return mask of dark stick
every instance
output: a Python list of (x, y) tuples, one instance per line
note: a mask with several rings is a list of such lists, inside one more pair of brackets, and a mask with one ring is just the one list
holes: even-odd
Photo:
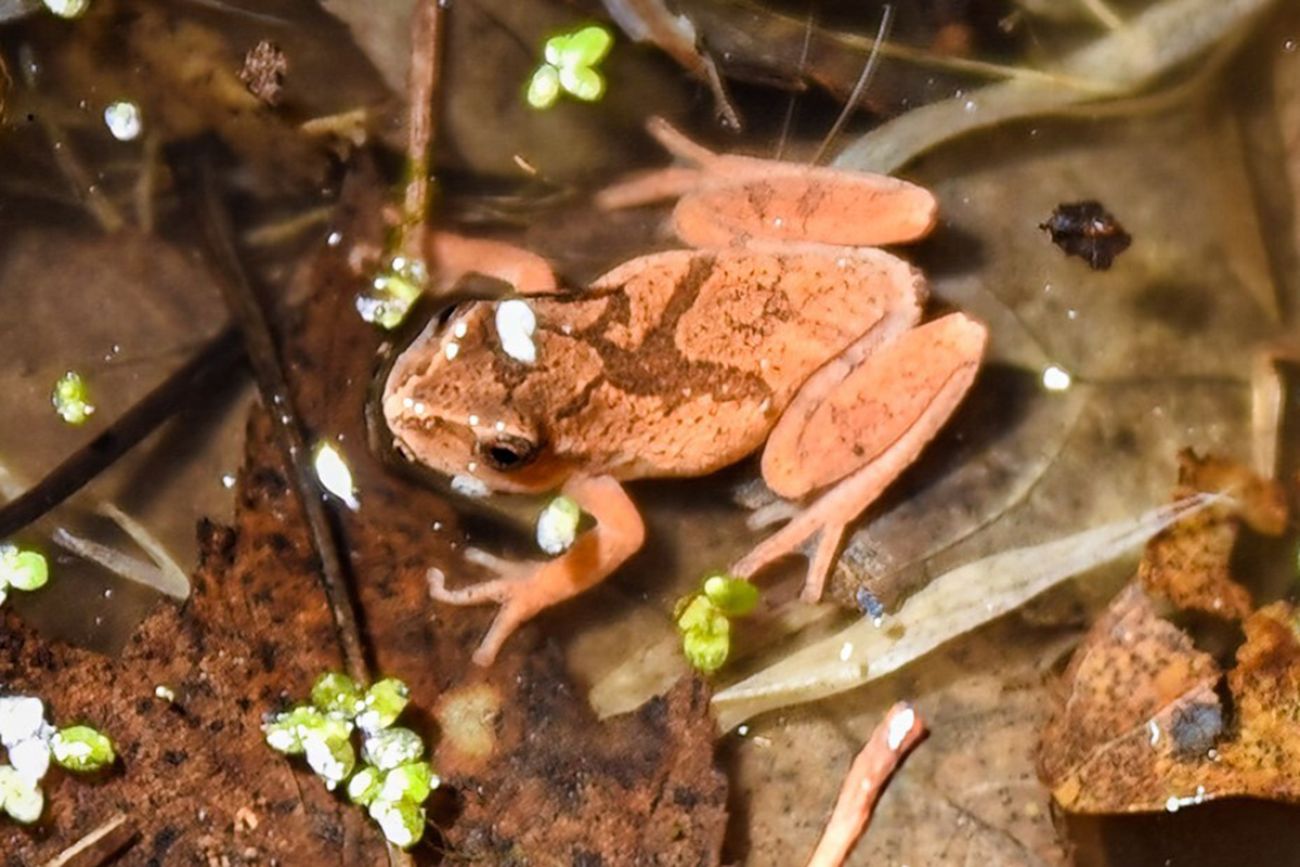
[(411, 260), (426, 261), (428, 254), (427, 235), (430, 210), (434, 188), (431, 175), (433, 163), (432, 147), (436, 138), (438, 113), (434, 104), (439, 82), (440, 58), (440, 26), (441, 4), (438, 0), (419, 0), (412, 14), (412, 32), (411, 55), (408, 82), (407, 179), (404, 192), (401, 221), (396, 247), (398, 252)]
[(227, 327), (180, 368), (114, 421), (103, 431), (67, 458), (32, 487), (0, 509), (0, 539), (7, 538), (43, 516), (79, 490), (155, 430), (193, 398), (204, 394), (216, 385), (240, 356), (242, 347), (238, 332), (232, 327)]
[(347, 674), (361, 686), (370, 683), (370, 677), (348, 581), (337, 544), (310, 461), (310, 457), (278, 351), (263, 308), (240, 263), (228, 217), (222, 205), (210, 159), (200, 158), (197, 175), (200, 221), (218, 272), (217, 279), (231, 315), (242, 336), (262, 399), (269, 412), (280, 450), (289, 468), (293, 485), (304, 510), (315, 551), (320, 559), (322, 582), (336, 625)]

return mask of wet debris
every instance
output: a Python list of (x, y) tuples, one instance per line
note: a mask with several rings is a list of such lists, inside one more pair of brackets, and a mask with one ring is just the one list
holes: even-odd
[(1051, 240), (1067, 254), (1083, 259), (1094, 270), (1108, 270), (1115, 258), (1131, 245), (1132, 238), (1114, 216), (1094, 199), (1058, 205), (1050, 218), (1038, 226), (1050, 234)]
[(277, 44), (263, 38), (244, 55), (243, 65), (238, 74), (239, 79), (244, 83), (250, 93), (264, 104), (272, 107), (279, 105), (282, 99), (284, 79), (289, 67), (287, 57)]

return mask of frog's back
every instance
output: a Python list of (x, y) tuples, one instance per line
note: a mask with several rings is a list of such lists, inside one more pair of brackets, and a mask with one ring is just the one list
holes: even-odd
[(551, 448), (590, 471), (607, 472), (622, 478), (693, 476), (715, 471), (757, 450), (794, 394), (812, 372), (839, 354), (891, 310), (918, 317), (925, 286), (918, 272), (898, 258), (879, 250), (806, 246), (770, 252), (738, 249), (657, 253), (628, 262), (600, 278), (592, 287), (598, 302), (551, 302), (539, 313), (546, 326), (586, 345), (600, 357), (600, 376), (584, 388), (581, 400), (549, 420)]

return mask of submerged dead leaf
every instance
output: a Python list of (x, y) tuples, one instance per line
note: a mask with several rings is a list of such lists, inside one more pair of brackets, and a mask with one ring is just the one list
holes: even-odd
[[(1184, 453), (1178, 495), (1204, 490), (1224, 491), (1240, 501), (1240, 519), (1220, 503), (1151, 541), (1135, 581), (1119, 594), (1081, 643), (1058, 686), (1056, 709), (1043, 730), (1037, 767), (1059, 805), (1076, 813), (1110, 813), (1173, 810), (1215, 798), (1245, 796), (1291, 801), (1300, 800), (1300, 642), (1294, 605), (1279, 601), (1250, 614), (1249, 596), (1229, 573), (1229, 559), (1242, 520), (1259, 530), (1279, 532), (1287, 518), (1280, 491), (1231, 462)], [(1236, 653), (1236, 667), (1225, 676), (1212, 657), (1195, 647), (1191, 636), (1166, 619), (1144, 586), (1156, 589), (1182, 607), (1244, 617), (1245, 640)]]
[[(364, 447), (363, 407), (381, 334), (360, 320), (351, 304), (357, 284), (340, 249), (329, 249), (299, 274), (314, 290), (286, 350), (298, 408), (314, 439), (332, 437), (351, 465), (362, 507), (339, 515), (376, 672), (405, 679), (412, 691), (411, 725), (431, 742), (448, 793), (441, 804), (443, 844), (459, 856), (486, 863), (622, 863), (626, 853), (653, 853), (656, 865), (717, 865), (726, 821), (726, 780), (713, 766), (714, 737), (703, 684), (696, 680), (613, 725), (600, 725), (570, 683), (557, 645), (536, 646), (537, 629), (524, 630), (486, 673), (468, 661), (492, 612), (458, 610), (434, 623), (424, 574), (431, 564), (451, 565), (455, 518), (437, 494), (385, 472)], [(117, 863), (383, 863), (383, 840), (364, 812), (329, 794), (304, 765), (277, 756), (262, 742), (261, 716), (305, 697), (317, 673), (342, 667), (334, 625), (317, 577), (318, 562), (264, 411), (252, 414), (239, 484), (235, 530), (205, 525), (202, 564), (188, 606), (161, 605), (133, 636), (119, 660), (47, 641), (10, 613), (0, 626), (0, 684), (48, 699), (54, 720), (87, 721), (112, 734), (123, 760), (116, 772), (97, 782), (51, 779), (47, 817), (35, 833), (0, 821), (0, 851), (17, 863), (40, 864), (117, 812), (136, 818), (142, 840)], [(357, 241), (376, 237), (380, 185), (353, 184), (377, 194), (345, 203), (342, 230)], [(460, 720), (452, 723), (445, 711), (458, 696)], [(175, 691), (174, 704), (154, 694), (159, 685)], [(417, 864), (437, 858), (431, 846), (417, 852)], [(457, 725), (452, 737), (441, 737), (431, 715), (443, 726)]]
[(1258, 532), (1276, 535), (1283, 531), (1286, 521), (1285, 495), (1280, 485), (1258, 477), (1240, 464), (1214, 457), (1201, 458), (1187, 450), (1180, 453), (1179, 482), (1172, 495), (1175, 500), (1200, 492), (1222, 493), (1231, 499), (1212, 506), (1170, 527), (1152, 540), (1139, 567), (1138, 579), (1147, 590), (1167, 599), (1179, 609), (1191, 609), (1233, 619), (1244, 619), (1254, 608), (1249, 591), (1230, 576), (1229, 561), (1243, 523)]
[(1269, 605), (1245, 620), (1246, 641), (1237, 653), (1237, 665), (1227, 676), (1233, 721), (1215, 691), (1221, 672), (1209, 657), (1195, 650), (1187, 636), (1157, 616), (1151, 599), (1132, 585), (1093, 630), (1067, 674), (1068, 698), (1045, 729), (1039, 769), (1061, 807), (1074, 812), (1107, 813), (1173, 810), (1212, 799), (1241, 796), (1300, 802), (1300, 643), (1297, 639), (1295, 607), (1283, 601)]

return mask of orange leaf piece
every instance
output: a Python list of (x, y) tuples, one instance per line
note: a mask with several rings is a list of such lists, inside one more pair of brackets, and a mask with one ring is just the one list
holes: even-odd
[(1243, 523), (1258, 532), (1279, 535), (1286, 526), (1286, 501), (1281, 485), (1258, 477), (1240, 464), (1216, 457), (1200, 458), (1188, 449), (1180, 453), (1179, 481), (1173, 493), (1174, 500), (1200, 492), (1225, 493), (1231, 500), (1211, 506), (1169, 527), (1149, 542), (1137, 575), (1143, 586), (1183, 609), (1192, 609), (1235, 620), (1243, 619), (1254, 609), (1250, 593), (1230, 576), (1229, 559)]

